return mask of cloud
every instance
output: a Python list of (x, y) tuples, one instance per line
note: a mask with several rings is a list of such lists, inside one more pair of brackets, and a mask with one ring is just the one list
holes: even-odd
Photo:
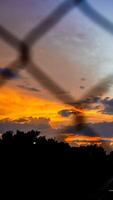
[(89, 123), (85, 125), (84, 125), (83, 129), (79, 131), (77, 130), (77, 126), (75, 125), (65, 127), (63, 132), (69, 134), (75, 134), (88, 136), (95, 137), (93, 136), (108, 137), (113, 137), (113, 122), (102, 122), (100, 123)]
[(4, 78), (11, 79), (15, 79), (19, 78), (19, 75), (10, 69), (9, 70), (6, 66), (6, 68), (0, 68), (0, 75)]
[(94, 97), (87, 98), (83, 100), (81, 100), (75, 103), (81, 106), (81, 104), (83, 108), (89, 110), (96, 110), (100, 113), (102, 114), (113, 115), (113, 98), (107, 97), (103, 98), (96, 96), (92, 96)]
[(101, 98), (99, 97), (94, 96), (84, 99), (82, 99), (78, 101), (75, 102), (75, 107), (77, 105), (85, 109), (91, 110), (94, 109), (92, 110), (99, 109), (102, 103), (101, 102)]
[(48, 118), (42, 118), (44, 117), (36, 118), (29, 117), (27, 118), (22, 118), (15, 120), (6, 119), (0, 120), (0, 132), (1, 134), (6, 132), (6, 131), (10, 130), (14, 132), (16, 132), (18, 130), (24, 131), (24, 132), (32, 130), (37, 130), (41, 132), (41, 136), (42, 135), (49, 137), (55, 137), (57, 134), (58, 133), (56, 129), (52, 128), (50, 119)]
[(111, 99), (108, 97), (107, 97), (102, 100), (101, 101), (101, 102), (104, 107), (100, 112), (104, 114), (106, 114), (113, 115), (113, 98)]
[[(83, 130), (79, 132), (75, 131), (75, 126), (69, 126), (56, 129), (51, 126), (51, 120), (48, 118), (37, 118), (30, 117), (26, 118), (21, 118), (16, 120), (12, 120), (8, 119), (0, 120), (0, 133), (3, 133), (9, 130), (15, 132), (18, 130), (20, 130), (26, 132), (32, 130), (36, 130), (40, 131), (41, 136), (45, 136), (48, 138), (54, 138), (58, 140), (59, 141), (63, 141), (67, 142), (71, 145), (73, 146), (88, 145), (94, 144), (103, 145), (108, 151), (110, 145), (113, 145), (113, 122), (106, 122), (102, 123), (88, 124), (89, 128), (83, 129)], [(92, 135), (92, 132), (90, 132), (90, 128), (96, 133), (99, 133), (96, 135)]]
[(40, 90), (33, 87), (22, 85), (20, 85), (16, 86), (22, 89), (28, 90), (34, 92), (40, 92)]
[(97, 111), (103, 114), (113, 115), (113, 98), (107, 97), (104, 98), (104, 99), (100, 97), (96, 96), (92, 96), (94, 97), (87, 98), (79, 101), (74, 104), (80, 106), (82, 105), (84, 109), (93, 110), (99, 110)]
[(96, 96), (92, 96), (88, 98), (82, 100), (82, 99), (78, 101), (75, 102), (75, 106), (76, 104), (81, 105), (81, 104), (86, 105), (86, 108), (88, 104), (92, 105), (93, 104), (99, 103), (101, 100), (101, 98)]
[[(37, 118), (30, 117), (26, 118), (22, 118), (15, 120), (11, 120), (7, 118), (7, 119), (0, 120), (0, 133), (3, 133), (9, 130), (16, 132), (16, 130), (21, 130), (26, 132), (27, 131), (32, 130), (32, 129), (41, 131), (41, 134), (46, 136), (49, 137), (59, 137), (63, 134), (75, 134), (89, 136), (93, 136), (93, 137), (97, 134), (95, 134), (97, 130), (94, 132), (93, 130), (96, 125), (96, 127), (99, 125), (95, 124), (94, 123), (94, 127), (90, 124), (88, 124), (90, 128), (85, 127), (84, 128), (82, 131), (78, 132), (76, 131), (76, 127), (74, 126), (62, 126), (61, 128), (57, 128), (57, 129), (52, 127), (51, 124), (51, 120), (48, 118), (41, 117)], [(101, 129), (106, 131), (106, 130), (105, 126), (101, 126), (101, 124), (99, 124)], [(110, 133), (109, 134), (111, 137), (111, 131), (113, 127), (113, 122), (111, 125), (111, 129), (109, 129)], [(91, 131), (90, 129), (91, 127), (92, 129)], [(109, 126), (108, 124), (108, 126), (107, 129)]]
[[(84, 125), (82, 126), (82, 124), (80, 128), (77, 128), (78, 126), (77, 125), (73, 125), (65, 127), (63, 131), (65, 133), (71, 134), (75, 134), (87, 136), (94, 137), (98, 136), (98, 132), (96, 132), (94, 128), (89, 124), (87, 126), (86, 124)], [(82, 127), (82, 130), (81, 128)]]
[(83, 146), (91, 145), (95, 145), (95, 144), (100, 146), (104, 147), (104, 148), (106, 151), (108, 153), (113, 150), (113, 137), (109, 138), (102, 137), (104, 138), (98, 137), (92, 137), (80, 135), (70, 134), (71, 135), (65, 134), (63, 135), (61, 135), (58, 139), (59, 141), (63, 141), (68, 142), (71, 146), (78, 147), (82, 145)]
[(73, 114), (73, 112), (69, 110), (65, 109), (58, 112), (58, 114), (62, 117), (68, 117)]

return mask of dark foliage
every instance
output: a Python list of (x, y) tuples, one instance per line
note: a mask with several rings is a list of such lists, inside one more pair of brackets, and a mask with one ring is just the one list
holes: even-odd
[[(0, 147), (4, 146), (4, 144), (8, 144), (7, 147), (8, 150), (6, 151), (4, 156), (6, 164), (8, 170), (6, 170), (8, 176), (9, 176), (13, 161), (14, 163), (14, 168), (19, 167), (19, 171), (22, 171), (19, 177), (17, 172), (15, 177), (22, 178), (21, 185), (26, 179), (31, 186), (32, 184), (34, 189), (39, 192), (41, 187), (42, 187), (45, 192), (45, 188), (48, 188), (49, 198), (53, 194), (49, 191), (53, 191), (55, 196), (61, 192), (65, 195), (69, 194), (71, 200), (71, 195), (75, 195), (76, 199), (81, 199), (81, 196), (84, 196), (84, 199), (98, 199), (97, 197), (107, 193), (109, 186), (108, 181), (113, 175), (113, 152), (109, 155), (107, 155), (103, 148), (96, 146), (96, 145), (84, 147), (71, 147), (66, 143), (62, 142), (58, 142), (53, 139), (48, 139), (40, 136), (40, 132), (32, 130), (26, 133), (19, 131), (15, 134), (11, 131), (4, 133), (0, 141)], [(0, 155), (2, 158), (3, 152), (1, 151)], [(30, 182), (30, 178), (33, 180)]]

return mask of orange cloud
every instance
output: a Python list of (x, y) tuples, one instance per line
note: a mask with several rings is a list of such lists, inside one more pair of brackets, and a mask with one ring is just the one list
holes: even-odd
[(69, 134), (65, 134), (64, 137), (64, 141), (70, 144), (75, 143), (79, 145), (86, 145), (90, 144), (88, 145), (93, 144), (101, 145), (103, 140), (103, 142), (107, 142), (105, 141), (109, 142), (110, 145), (113, 146), (113, 137), (108, 138), (104, 137), (101, 137), (97, 136), (99, 137), (94, 136), (96, 137), (86, 136), (81, 135)]
[[(26, 92), (13, 87), (8, 87), (4, 86), (6, 87), (1, 88), (0, 97), (0, 120), (8, 118), (8, 119), (13, 120), (19, 119), (22, 118), (30, 118), (28, 117), (37, 118), (42, 117), (51, 119), (50, 120), (50, 124), (55, 128), (63, 125), (67, 125), (71, 123), (72, 123), (73, 116), (67, 117), (63, 117), (58, 114), (60, 110), (67, 109), (69, 109), (69, 106), (67, 106), (58, 102), (53, 102), (49, 100), (39, 97), (36, 96), (31, 93)], [(94, 144), (101, 145), (102, 141), (109, 141), (109, 143), (113, 148), (113, 138), (108, 138), (94, 137), (71, 134), (66, 134), (62, 136), (64, 141), (70, 143), (68, 144), (86, 145)], [(97, 111), (93, 110), (85, 110), (84, 112), (87, 122), (91, 121), (92, 122), (111, 121), (113, 120), (113, 116), (99, 113)]]
[[(36, 118), (40, 117), (49, 118), (52, 126), (55, 127), (71, 124), (73, 121), (73, 116), (67, 117), (63, 117), (58, 114), (60, 110), (66, 109), (70, 109), (69, 106), (64, 105), (59, 102), (54, 102), (43, 98), (39, 96), (40, 97), (38, 97), (30, 92), (30, 93), (24, 91), (13, 86), (12, 88), (7, 86), (8, 87), (4, 86), (6, 87), (1, 88), (0, 97), (0, 120), (3, 119), (8, 118), (12, 120), (18, 119), (21, 118), (26, 118), (31, 117)], [(86, 122), (94, 122), (109, 121), (113, 121), (113, 116), (99, 113), (95, 110), (84, 110), (84, 114), (86, 118)]]
[(101, 138), (99, 137), (93, 137), (80, 135), (70, 134), (71, 135), (65, 134), (66, 138), (65, 139), (66, 142), (81, 141), (87, 141), (85, 142), (90, 141), (96, 142), (100, 141)]
[(58, 114), (59, 111), (68, 107), (64, 105), (56, 102), (49, 101), (49, 100), (34, 96), (30, 93), (24, 92), (16, 88), (12, 88), (12, 89), (8, 87), (3, 87), (5, 88), (1, 88), (0, 97), (0, 119), (3, 119), (8, 118), (12, 120), (14, 120), (19, 118), (33, 117), (43, 117), (50, 118), (51, 120), (52, 125), (54, 125), (58, 123), (64, 123), (69, 121), (69, 118), (64, 118)]
[(113, 115), (104, 114), (99, 112), (97, 111), (99, 110), (95, 110), (91, 109), (93, 110), (84, 110), (84, 115), (86, 118), (87, 119), (87, 123), (91, 122), (94, 123), (107, 121), (105, 122), (112, 122), (113, 120)]

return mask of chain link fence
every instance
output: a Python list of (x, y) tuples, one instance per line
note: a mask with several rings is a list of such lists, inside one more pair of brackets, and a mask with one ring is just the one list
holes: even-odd
[(111, 34), (113, 34), (113, 23), (108, 21), (107, 19), (100, 14), (93, 8), (91, 6), (86, 0), (64, 0), (63, 2), (38, 25), (31, 30), (26, 36), (23, 40), (18, 39), (13, 33), (9, 32), (6, 28), (0, 25), (0, 38), (4, 41), (9, 45), (14, 48), (19, 52), (19, 57), (11, 63), (10, 62), (9, 67), (0, 74), (0, 85), (1, 87), (8, 81), (12, 78), (10, 74), (14, 72), (14, 73), (18, 73), (19, 70), (24, 69), (37, 81), (51, 93), (59, 100), (65, 104), (66, 104), (72, 107), (73, 113), (74, 123), (76, 131), (81, 131), (86, 129), (90, 132), (92, 136), (99, 136), (99, 134), (97, 133), (91, 128), (87, 125), (87, 120), (85, 116), (84, 115), (84, 109), (88, 102), (86, 99), (91, 99), (98, 96), (102, 96), (108, 90), (110, 86), (113, 82), (113, 76), (112, 74), (107, 77), (99, 82), (99, 84), (97, 85), (89, 91), (87, 93), (78, 103), (75, 99), (75, 98), (68, 93), (50, 77), (37, 65), (35, 65), (32, 59), (32, 51), (34, 44), (40, 40), (43, 37), (63, 18), (73, 9), (78, 6), (81, 12), (91, 20), (97, 24), (102, 28), (107, 31)]

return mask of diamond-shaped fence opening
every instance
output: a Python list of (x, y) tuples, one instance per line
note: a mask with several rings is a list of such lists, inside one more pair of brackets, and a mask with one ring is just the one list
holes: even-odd
[(113, 74), (108, 77), (104, 79), (96, 86), (92, 89), (83, 97), (81, 101), (77, 102), (75, 101), (74, 97), (73, 97), (68, 93), (58, 84), (51, 78), (45, 73), (43, 72), (39, 66), (34, 64), (32, 60), (32, 51), (33, 45), (41, 39), (49, 31), (63, 18), (73, 9), (77, 6), (81, 9), (80, 10), (92, 20), (111, 33), (112, 33), (113, 25), (102, 16), (98, 13), (84, 0), (64, 0), (49, 16), (38, 25), (32, 29), (22, 41), (20, 40), (6, 29), (6, 28), (0, 25), (0, 37), (1, 39), (19, 52), (19, 57), (14, 61), (8, 65), (8, 68), (3, 71), (0, 75), (0, 86), (4, 85), (12, 76), (13, 73), (16, 73), (21, 69), (25, 68), (36, 81), (40, 82), (42, 86), (49, 90), (56, 98), (65, 104), (72, 106), (72, 108), (74, 115), (74, 123), (76, 120), (77, 126), (76, 125), (77, 131), (87, 129), (93, 136), (97, 136), (98, 134), (94, 132), (91, 128), (87, 126), (86, 119), (84, 116), (83, 111), (86, 104), (87, 104), (86, 99), (90, 99), (96, 96), (100, 96), (108, 90), (109, 86), (113, 81)]
[[(8, 45), (7, 42), (6, 42), (2, 40), (0, 40), (0, 46), (3, 48), (0, 48), (0, 57), (3, 59), (0, 59), (0, 66), (3, 67), (7, 66), (8, 64), (14, 60), (15, 57), (15, 60), (18, 55), (18, 52), (16, 51), (15, 50), (12, 46)], [(8, 56), (9, 57), (6, 56), (7, 54)]]

